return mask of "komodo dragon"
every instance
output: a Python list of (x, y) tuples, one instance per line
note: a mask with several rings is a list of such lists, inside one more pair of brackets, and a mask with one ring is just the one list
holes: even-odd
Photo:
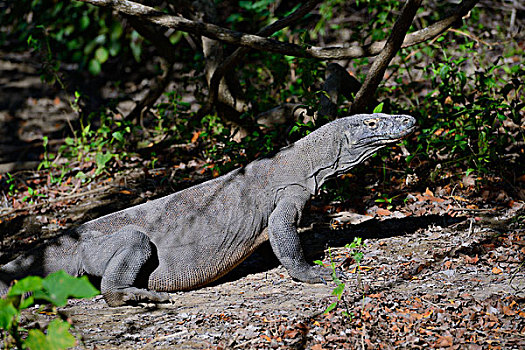
[(158, 199), (101, 217), (83, 224), (17, 258), (0, 268), (0, 292), (4, 293), (11, 282), (27, 275), (44, 275), (62, 269), (72, 275), (86, 275), (100, 278), (100, 289), (107, 303), (112, 306), (139, 301), (163, 302), (170, 299), (166, 292), (192, 289), (208, 284), (229, 272), (253, 252), (260, 244), (269, 239), (274, 253), (293, 278), (307, 283), (319, 283), (330, 277), (329, 269), (309, 265), (304, 257), (296, 228), (305, 204), (327, 179), (346, 172), (372, 155), (378, 150), (413, 132), (415, 121), (413, 117), (404, 115), (388, 115), (375, 113), (342, 118), (327, 124), (291, 145), (282, 149), (273, 157), (256, 160), (244, 167), (217, 178)]

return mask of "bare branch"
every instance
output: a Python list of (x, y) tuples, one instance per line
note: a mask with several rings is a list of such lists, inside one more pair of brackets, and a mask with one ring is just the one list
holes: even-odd
[[(220, 81), (226, 72), (230, 71), (233, 66), (237, 66), (249, 51), (249, 48), (242, 47), (235, 50), (231, 55), (227, 57), (219, 67), (217, 67), (209, 85), (209, 91), (210, 91), (207, 105), (204, 109), (209, 109), (215, 103), (217, 96)], [(317, 6), (322, 0), (309, 0), (302, 6), (285, 18), (280, 19), (258, 31), (256, 35), (263, 36), (269, 36), (277, 31), (286, 27), (294, 23), (302, 18)]]
[(212, 24), (198, 21), (193, 21), (179, 16), (166, 14), (151, 7), (127, 0), (79, 0), (79, 1), (103, 7), (110, 7), (124, 14), (132, 16), (136, 16), (151, 23), (166, 27), (180, 30), (195, 34), (204, 36), (230, 44), (238, 46), (246, 46), (255, 49), (268, 51), (302, 57), (312, 57), (307, 51), (308, 50), (300, 46), (258, 36), (235, 31)]
[(291, 122), (300, 121), (304, 123), (315, 118), (310, 112), (307, 105), (294, 103), (285, 103), (267, 111), (260, 113), (256, 118), (258, 124), (264, 126), (268, 128), (273, 128), (277, 125), (288, 124)]
[(351, 107), (352, 114), (357, 113), (364, 112), (372, 98), (391, 60), (400, 49), (406, 34), (420, 5), (422, 0), (407, 0), (398, 19), (395, 24), (384, 48), (377, 58), (372, 64), (363, 84), (361, 88), (356, 95), (355, 99)]
[[(406, 35), (408, 28), (401, 30), (395, 27), (392, 34), (387, 42), (383, 41), (364, 46), (342, 47), (309, 47), (283, 42), (265, 37), (280, 29), (285, 27), (298, 20), (313, 9), (321, 0), (310, 0), (289, 16), (273, 23), (262, 29), (255, 35), (238, 32), (212, 24), (199, 21), (193, 21), (180, 16), (166, 14), (152, 7), (143, 5), (129, 0), (78, 0), (95, 5), (113, 8), (123, 14), (151, 24), (180, 30), (217, 40), (226, 43), (241, 46), (217, 67), (209, 81), (210, 89), (209, 101), (201, 111), (209, 109), (216, 101), (221, 79), (231, 68), (238, 63), (250, 48), (284, 54), (299, 57), (305, 57), (321, 59), (344, 59), (380, 55), (372, 67), (352, 106), (353, 111), (363, 110), (369, 102), (383, 75), (387, 65), (400, 47), (408, 47), (434, 38), (443, 32), (472, 9), (479, 0), (463, 0), (452, 12), (450, 16), (416, 32)], [(339, 87), (333, 91), (343, 92), (348, 91), (348, 87), (342, 87), (340, 81), (333, 80)], [(352, 82), (351, 87), (355, 88), (357, 82)], [(327, 109), (331, 105), (328, 99)], [(414, 16), (407, 25), (409, 26)]]
[(148, 89), (146, 94), (141, 100), (137, 101), (133, 110), (129, 114), (125, 116), (125, 120), (130, 121), (135, 119), (141, 116), (156, 102), (166, 89), (169, 84), (172, 80), (172, 76), (174, 71), (174, 64), (165, 58), (161, 57), (160, 62), (163, 72), (161, 75), (154, 78), (150, 84), (150, 88)]
[[(235, 31), (215, 25), (191, 20), (178, 16), (166, 14), (151, 7), (127, 0), (77, 0), (79, 1), (103, 7), (109, 7), (128, 15), (135, 16), (154, 24), (212, 38), (229, 44), (246, 47), (263, 51), (268, 51), (298, 57), (322, 59), (345, 59), (374, 56), (380, 53), (385, 42), (378, 42), (368, 46), (338, 47), (328, 47), (302, 46), (254, 35)], [(430, 39), (440, 34), (454, 22), (466, 14), (479, 0), (464, 0), (457, 8), (451, 16), (428, 27), (408, 35), (401, 47), (411, 46)]]
[(452, 24), (467, 15), (470, 10), (480, 1), (478, 0), (463, 0), (456, 8), (451, 10), (452, 15), (441, 20), (427, 27), (407, 35), (406, 36), (401, 47), (409, 47), (432, 39), (436, 37), (447, 30)]

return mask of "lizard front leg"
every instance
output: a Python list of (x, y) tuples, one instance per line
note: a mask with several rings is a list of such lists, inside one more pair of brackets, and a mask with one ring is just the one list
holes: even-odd
[(312, 266), (306, 262), (300, 242), (296, 227), (298, 221), (305, 201), (300, 198), (294, 197), (286, 197), (279, 201), (276, 207), (270, 216), (268, 226), (269, 239), (273, 250), (276, 256), (292, 277), (300, 281), (308, 283), (325, 283), (331, 279), (331, 275), (329, 270), (320, 266)]

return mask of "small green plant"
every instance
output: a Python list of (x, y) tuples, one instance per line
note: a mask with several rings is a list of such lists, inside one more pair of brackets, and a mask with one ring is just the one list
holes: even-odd
[(95, 172), (95, 176), (96, 176), (103, 172), (106, 168), (107, 164), (115, 155), (108, 151), (104, 153), (98, 153), (95, 155), (95, 159), (97, 167)]
[(352, 243), (348, 244), (345, 245), (345, 248), (349, 249), (351, 257), (353, 258), (357, 265), (357, 270), (359, 270), (360, 264), (364, 256), (362, 249), (367, 246), (362, 242), (362, 238), (358, 237), (354, 237), (354, 239)]
[(8, 186), (8, 194), (9, 196), (13, 196), (15, 193), (16, 192), (15, 187), (15, 178), (9, 173), (7, 173), (7, 178), (6, 182)]
[(28, 195), (24, 196), (22, 199), (23, 202), (30, 201), (28, 202), (32, 204), (34, 200), (35, 199), (39, 197), (45, 197), (45, 195), (40, 193), (36, 190), (31, 187), (28, 186), (27, 193), (28, 191)]
[[(91, 174), (87, 174), (82, 171), (78, 171), (76, 177), (88, 181), (104, 172), (112, 160), (127, 156), (127, 154), (124, 150), (126, 145), (126, 138), (132, 131), (132, 127), (124, 121), (118, 121), (110, 118), (103, 113), (101, 115), (101, 125), (96, 128), (92, 128), (92, 124), (89, 118), (87, 122), (80, 120), (80, 132), (73, 130), (73, 137), (66, 137), (63, 145), (60, 146), (56, 155), (48, 151), (48, 137), (43, 137), (44, 157), (38, 168), (50, 169), (49, 174), (51, 183), (61, 183), (67, 173), (71, 171), (70, 161), (82, 162), (86, 163), (93, 162), (96, 167)], [(52, 171), (58, 168), (61, 172), (57, 175)]]
[(41, 80), (49, 84), (58, 83), (63, 90), (65, 90), (65, 86), (60, 78), (59, 73), (60, 62), (55, 59), (51, 50), (51, 46), (48, 33), (44, 25), (37, 25), (32, 31), (34, 32), (28, 36), (27, 41), (28, 46), (36, 52), (40, 52), (42, 55), (43, 64), (39, 72), (40, 74)]
[[(333, 280), (336, 285), (331, 294), (336, 296), (337, 300), (332, 303), (325, 309), (324, 313), (329, 313), (338, 307), (342, 301), (345, 305), (345, 310), (341, 311), (342, 315), (349, 317), (353, 317), (353, 313), (349, 311), (348, 306), (344, 299), (344, 291), (346, 287), (345, 283), (341, 281), (337, 273), (337, 267), (329, 248), (328, 253), (330, 261), (330, 266), (332, 270), (332, 276)], [(364, 254), (361, 249), (365, 247), (361, 237), (354, 237), (353, 242), (345, 245), (345, 248), (349, 250), (349, 254), (356, 263), (356, 271), (358, 278), (358, 283), (361, 284), (360, 263), (362, 261)], [(314, 263), (324, 267), (324, 262), (317, 260)]]
[[(338, 276), (336, 269), (336, 265), (332, 257), (331, 251), (329, 248), (328, 253), (330, 260), (330, 267), (332, 270), (332, 278), (336, 286), (332, 291), (332, 295), (336, 296), (337, 300), (332, 303), (325, 309), (324, 313), (328, 313), (335, 309), (343, 299), (343, 294), (345, 287), (345, 285)], [(317, 260), (313, 263), (315, 263), (321, 266), (324, 266), (323, 261)], [(346, 310), (341, 311), (346, 317), (352, 315)]]
[(256, 130), (246, 136), (239, 143), (232, 138), (232, 131), (220, 121), (218, 117), (209, 115), (203, 118), (202, 121), (204, 131), (200, 133), (199, 138), (204, 141), (210, 143), (210, 147), (206, 149), (205, 154), (210, 160), (210, 168), (219, 174), (223, 174), (237, 167), (245, 165), (256, 158), (265, 156), (272, 153), (282, 145), (279, 141), (280, 134), (277, 130), (273, 130), (266, 133)]
[(377, 203), (385, 203), (386, 205), (386, 209), (390, 210), (391, 209), (393, 208), (393, 203), (394, 199), (402, 195), (400, 194), (396, 195), (392, 197), (389, 197), (385, 194), (381, 194), (380, 192), (377, 194), (379, 198), (375, 199), (376, 204)]
[(43, 156), (44, 158), (38, 167), (38, 171), (42, 167), (46, 168), (50, 168), (52, 164), (52, 163), (50, 160), (50, 154), (49, 156), (47, 145), (48, 147), (48, 138), (47, 136), (43, 136), (43, 143), (44, 151)]
[(69, 332), (70, 324), (62, 319), (55, 319), (48, 325), (46, 333), (38, 329), (25, 330), (20, 324), (20, 318), (22, 310), (32, 306), (36, 300), (42, 300), (52, 304), (53, 308), (65, 306), (69, 298), (91, 298), (100, 292), (90, 284), (86, 276), (78, 278), (73, 277), (61, 270), (51, 274), (44, 278), (33, 276), (27, 277), (15, 283), (9, 290), (6, 296), (0, 300), (0, 334), (3, 340), (4, 349), (15, 347), (19, 349), (64, 349), (74, 346), (76, 341), (73, 335)]
[[(47, 169), (51, 170), (49, 172), (50, 182), (53, 184), (60, 184), (65, 176), (69, 169), (65, 166), (59, 166), (54, 162), (57, 160), (57, 156), (49, 152), (48, 147), (48, 143), (49, 141), (47, 136), (43, 136), (43, 146), (44, 148), (43, 159), (36, 170), (41, 170), (41, 168)], [(52, 169), (58, 167), (60, 168), (60, 174), (56, 177)]]
[[(162, 102), (155, 106), (156, 110), (155, 116), (156, 120), (156, 124), (154, 129), (151, 133), (153, 138), (159, 137), (162, 138), (169, 132), (173, 133), (172, 138), (178, 142), (185, 142), (193, 137), (193, 133), (198, 126), (197, 118), (192, 118), (192, 114), (189, 112), (191, 105), (188, 103), (183, 101), (181, 94), (176, 91), (171, 91), (164, 94), (167, 99), (167, 102)], [(145, 144), (144, 146), (151, 142), (151, 136), (148, 140), (144, 140)]]

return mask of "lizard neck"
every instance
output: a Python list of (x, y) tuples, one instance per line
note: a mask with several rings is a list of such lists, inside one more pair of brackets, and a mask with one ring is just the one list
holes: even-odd
[(359, 140), (349, 140), (343, 135), (341, 129), (337, 127), (337, 124), (331, 124), (319, 129), (296, 143), (292, 149), (294, 153), (292, 157), (297, 158), (301, 172), (301, 178), (305, 186), (311, 194), (317, 194), (321, 186), (329, 179), (345, 173), (371, 156), (386, 145), (380, 144), (375, 145), (357, 142)]
[(289, 159), (294, 165), (290, 167), (286, 167), (287, 172), (291, 171), (296, 183), (308, 189), (311, 194), (316, 194), (324, 182), (339, 172), (343, 171), (344, 164), (340, 161), (344, 159), (344, 154), (343, 146), (344, 138), (336, 137), (338, 131), (325, 128), (321, 128), (300, 140), (285, 150), (285, 158)]

